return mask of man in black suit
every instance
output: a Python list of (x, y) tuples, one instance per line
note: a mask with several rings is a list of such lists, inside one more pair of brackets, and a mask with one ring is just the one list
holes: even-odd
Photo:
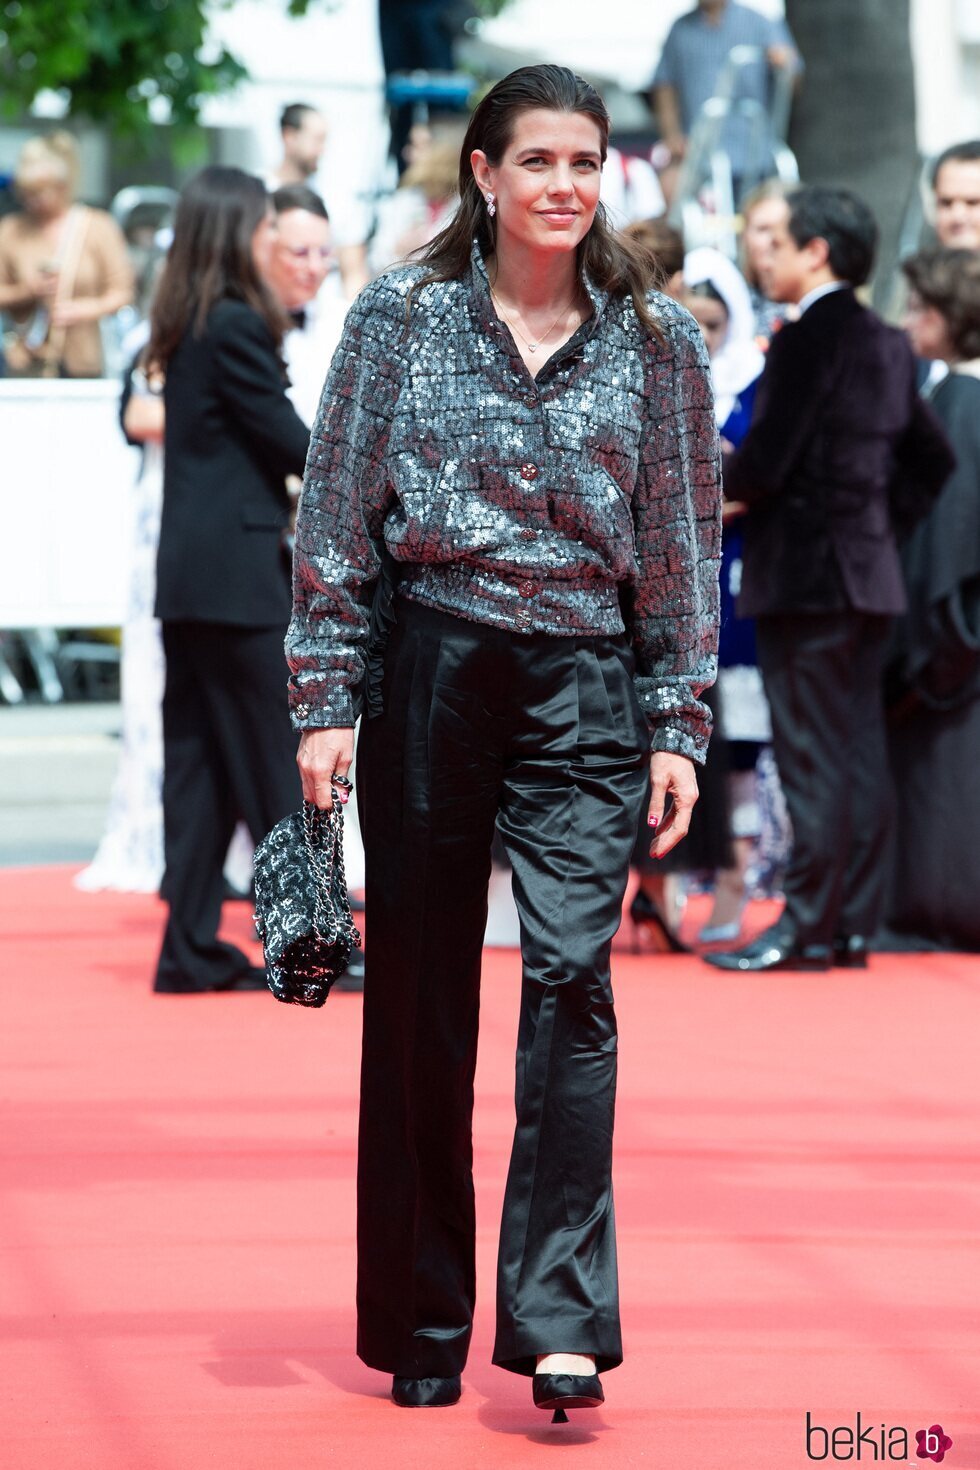
[(871, 273), (877, 234), (874, 218), (861, 200), (844, 190), (812, 186), (790, 195), (773, 238), (765, 288), (774, 299), (799, 306), (799, 318), (775, 335), (760, 385), (753, 424), (740, 449), (725, 456), (725, 498), (746, 505), (740, 615), (756, 617), (759, 660), (772, 715), (773, 747), (793, 827), (793, 849), (785, 881), (786, 907), (780, 921), (747, 947), (704, 957), (719, 968), (750, 971), (863, 966), (881, 912), (883, 843), (890, 817), (881, 687), (883, 653), (892, 618), (906, 605), (895, 538), (897, 517), (910, 523), (925, 513), (952, 467), (952, 456), (938, 422), (917, 394), (915, 360), (905, 337), (862, 306), (853, 292)]

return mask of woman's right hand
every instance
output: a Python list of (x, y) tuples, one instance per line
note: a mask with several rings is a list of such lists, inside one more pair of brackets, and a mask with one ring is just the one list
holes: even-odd
[[(331, 810), (333, 792), (330, 781), (336, 776), (347, 777), (354, 755), (354, 728), (308, 729), (302, 732), (297, 757), (302, 784), (303, 798), (323, 810)], [(346, 804), (348, 793), (337, 789), (342, 804)]]

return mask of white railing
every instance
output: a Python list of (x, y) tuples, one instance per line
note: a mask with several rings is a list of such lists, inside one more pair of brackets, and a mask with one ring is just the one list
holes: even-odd
[(118, 420), (120, 385), (114, 380), (4, 380), (0, 380), (0, 443), (3, 447), (0, 507), (0, 629), (119, 626), (123, 616), (128, 566), (126, 505), (139, 469), (138, 452), (125, 443)]

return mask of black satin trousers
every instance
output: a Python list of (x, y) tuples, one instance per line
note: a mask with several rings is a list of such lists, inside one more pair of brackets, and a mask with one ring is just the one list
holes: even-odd
[(475, 1225), (471, 1129), (482, 945), (495, 823), (510, 857), (521, 928), (523, 976), (517, 1047), (516, 1130), (506, 1188), (498, 1259), (495, 1364), (531, 1375), (537, 1354), (559, 1351), (595, 1354), (600, 1371), (622, 1362), (611, 1171), (617, 1040), (609, 967), (611, 940), (619, 924), (632, 846), (648, 783), (648, 731), (632, 685), (632, 656), (625, 637), (522, 636), (399, 600), (384, 663), (382, 713), (362, 721), (358, 750), (358, 793), (367, 860), (367, 939), (358, 1178), (358, 1354), (373, 1368), (408, 1377), (453, 1376), (466, 1364), (475, 1298)]

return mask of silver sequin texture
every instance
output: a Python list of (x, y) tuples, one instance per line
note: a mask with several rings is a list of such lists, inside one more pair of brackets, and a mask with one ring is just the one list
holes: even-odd
[(470, 272), (462, 279), (420, 288), (406, 326), (405, 299), (422, 266), (399, 266), (369, 285), (353, 304), (327, 379), (312, 436), (296, 532), (293, 615), (286, 641), (293, 724), (298, 728), (351, 726), (359, 712), (369, 608), (383, 543), (400, 565), (400, 594), (452, 614), (525, 634), (604, 635), (622, 632), (621, 585), (636, 662), (638, 698), (652, 728), (651, 746), (704, 760), (711, 716), (697, 696), (715, 678), (720, 540), (720, 471), (710, 382), (701, 332), (687, 312), (657, 292), (649, 298), (664, 341), (644, 331), (630, 301), (612, 297), (584, 281), (595, 313), (532, 379), (491, 302), (484, 264), (475, 245)]

